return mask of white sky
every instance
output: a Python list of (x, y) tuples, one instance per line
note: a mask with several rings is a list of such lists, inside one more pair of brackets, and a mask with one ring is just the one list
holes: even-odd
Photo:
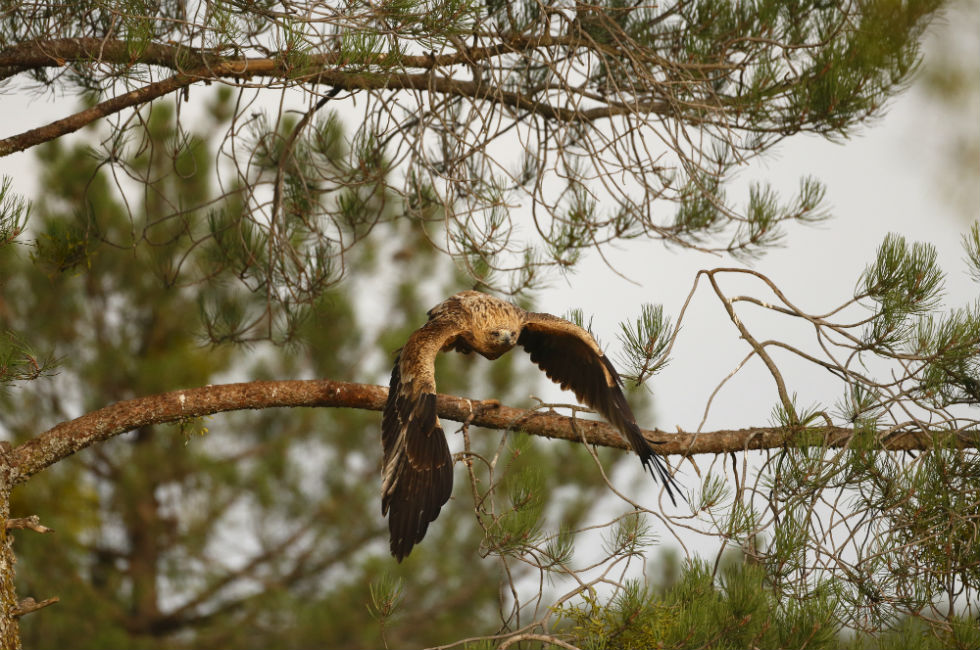
[[(890, 231), (904, 235), (907, 240), (931, 243), (938, 249), (940, 264), (947, 274), (947, 307), (959, 307), (977, 298), (978, 286), (967, 277), (961, 240), (978, 214), (969, 219), (943, 196), (935, 149), (942, 138), (980, 139), (980, 95), (955, 123), (948, 121), (916, 86), (894, 99), (886, 116), (841, 145), (813, 136), (794, 136), (744, 170), (744, 180), (767, 180), (784, 198), (793, 197), (801, 177), (810, 174), (825, 183), (832, 219), (815, 226), (790, 227), (783, 247), (770, 252), (749, 267), (772, 278), (790, 300), (809, 313), (820, 313), (848, 300), (862, 271), (874, 260), (876, 249)], [(624, 246), (615, 261), (621, 274), (643, 283), (640, 287), (625, 282), (593, 255), (568, 278), (539, 293), (537, 309), (561, 314), (573, 305), (594, 316), (593, 328), (607, 348), (613, 348), (620, 319), (638, 317), (640, 302), (662, 303), (667, 314), (678, 316), (698, 270), (741, 265), (730, 259), (649, 244)], [(651, 381), (657, 418), (647, 425), (667, 430), (696, 428), (709, 394), (749, 351), (710, 288), (702, 281), (672, 355), (673, 363)], [(767, 424), (771, 408), (778, 401), (774, 383), (755, 358), (741, 384), (730, 383), (712, 407), (713, 417), (706, 423), (705, 430)], [(980, 62), (980, 11), (963, 11), (933, 26), (929, 39), (957, 39), (966, 55)], [(808, 404), (821, 397), (808, 380), (787, 388), (800, 393), (801, 403)], [(769, 295), (757, 281), (729, 294), (747, 293), (767, 300)], [(972, 196), (980, 196), (980, 178), (972, 178)], [(758, 313), (743, 306), (739, 311), (746, 316)], [(834, 385), (828, 399), (836, 397), (841, 387)]]

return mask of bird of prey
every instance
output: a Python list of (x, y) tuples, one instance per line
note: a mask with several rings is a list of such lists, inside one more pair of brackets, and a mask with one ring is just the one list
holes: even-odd
[(390, 550), (400, 562), (423, 537), (452, 492), (452, 458), (436, 411), (435, 356), (441, 351), (476, 352), (490, 360), (497, 359), (516, 345), (522, 346), (551, 380), (574, 392), (578, 400), (599, 412), (617, 428), (640, 457), (643, 466), (663, 484), (673, 503), (673, 490), (681, 491), (642, 434), (622, 391), (620, 377), (588, 331), (564, 319), (544, 313), (531, 313), (513, 304), (477, 291), (462, 291), (428, 311), (429, 320), (412, 334), (396, 356), (382, 422), (383, 468), (382, 513), (389, 516)]

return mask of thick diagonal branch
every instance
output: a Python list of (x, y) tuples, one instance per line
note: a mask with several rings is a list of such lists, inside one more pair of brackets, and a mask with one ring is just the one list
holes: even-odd
[[(280, 407), (343, 407), (381, 411), (386, 400), (388, 390), (382, 386), (327, 380), (292, 380), (288, 381), (262, 381), (210, 386), (176, 391), (119, 402), (58, 425), (13, 449), (9, 456), (13, 482), (22, 483), (39, 471), (84, 448), (143, 426), (184, 421), (226, 411)], [(578, 419), (550, 412), (519, 409), (447, 395), (438, 395), (437, 409), (441, 418), (497, 430), (520, 430), (532, 435), (568, 440), (621, 449), (630, 448), (613, 427), (603, 422)], [(779, 448), (795, 440), (795, 430), (777, 427), (759, 427), (695, 434), (645, 430), (644, 435), (657, 445), (658, 453), (683, 455), (734, 452), (752, 449)], [(843, 445), (850, 439), (853, 430), (837, 427), (808, 428), (806, 439), (813, 444)], [(888, 449), (924, 449), (932, 446), (933, 442), (916, 433), (897, 432), (883, 442)], [(961, 446), (978, 447), (978, 440), (965, 441), (958, 438), (954, 442)]]
[(19, 152), (78, 130), (100, 118), (113, 114), (129, 107), (143, 104), (192, 84), (198, 77), (179, 74), (165, 80), (147, 85), (115, 97), (56, 121), (34, 129), (0, 140), (0, 157)]

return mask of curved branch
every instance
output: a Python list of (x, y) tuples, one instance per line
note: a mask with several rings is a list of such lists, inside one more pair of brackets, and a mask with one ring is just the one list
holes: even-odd
[[(215, 385), (176, 391), (119, 402), (60, 424), (13, 449), (9, 456), (12, 483), (22, 483), (41, 470), (86, 447), (143, 426), (183, 421), (226, 411), (280, 407), (343, 407), (381, 411), (387, 398), (387, 388), (381, 386), (329, 380), (285, 380)], [(603, 422), (567, 417), (555, 413), (512, 408), (490, 401), (482, 402), (441, 394), (437, 398), (437, 414), (445, 419), (497, 430), (519, 430), (533, 435), (622, 449), (630, 449), (614, 427)], [(647, 430), (643, 432), (646, 438), (656, 444), (658, 453), (685, 455), (734, 452), (752, 449), (780, 448), (794, 438), (795, 430), (774, 426), (694, 434)], [(806, 429), (809, 444), (846, 445), (853, 433), (852, 429), (836, 427), (813, 427)], [(890, 433), (883, 445), (888, 449), (903, 450), (932, 448), (934, 440), (920, 438), (915, 432)], [(942, 432), (959, 446), (980, 447), (980, 440), (965, 440), (952, 433)]]
[[(149, 84), (52, 123), (0, 140), (0, 157), (15, 153), (75, 131), (98, 119), (130, 107), (146, 103), (195, 83), (222, 80), (246, 81), (257, 76), (296, 83), (325, 84), (343, 90), (416, 90), (490, 101), (514, 109), (565, 122), (587, 122), (635, 113), (667, 113), (671, 106), (665, 101), (636, 101), (626, 104), (611, 102), (584, 110), (567, 108), (481, 81), (467, 81), (433, 73), (436, 68), (491, 58), (506, 53), (546, 46), (563, 45), (551, 37), (532, 41), (527, 39), (486, 48), (472, 48), (455, 54), (393, 57), (379, 54), (369, 61), (358, 63), (362, 69), (347, 69), (338, 52), (311, 56), (300, 70), (281, 58), (223, 57), (212, 50), (201, 52), (155, 43), (149, 44), (135, 57), (125, 41), (88, 38), (69, 38), (21, 44), (0, 52), (0, 79), (31, 69), (63, 66), (69, 63), (93, 62), (119, 66), (154, 65), (174, 70), (176, 74), (165, 80)], [(367, 65), (386, 67), (391, 71), (370, 71), (363, 69)], [(423, 73), (396, 72), (409, 68), (425, 69)]]

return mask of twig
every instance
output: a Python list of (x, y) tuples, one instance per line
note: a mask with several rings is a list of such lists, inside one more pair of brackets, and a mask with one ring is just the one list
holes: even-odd
[(15, 606), (10, 611), (11, 616), (16, 617), (21, 617), (51, 605), (60, 601), (60, 597), (54, 597), (38, 602), (33, 597), (29, 597), (22, 600)]
[(5, 525), (6, 530), (19, 529), (29, 529), (35, 532), (44, 534), (54, 532), (54, 530), (45, 526), (41, 525), (38, 515), (32, 515), (24, 518), (12, 518), (7, 520)]

